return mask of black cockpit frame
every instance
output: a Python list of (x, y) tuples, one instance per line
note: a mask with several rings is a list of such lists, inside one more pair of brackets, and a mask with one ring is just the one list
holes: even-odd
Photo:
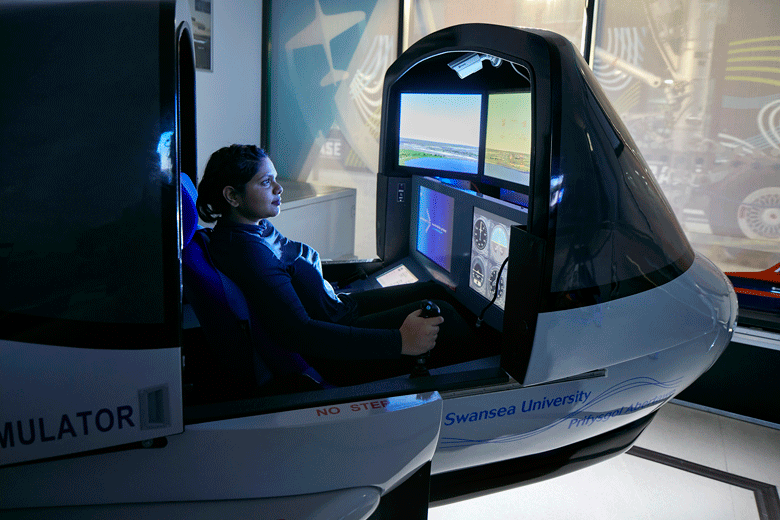
[[(597, 305), (647, 291), (671, 281), (691, 267), (695, 255), (644, 159), (579, 52), (566, 38), (548, 31), (482, 24), (466, 24), (440, 30), (415, 43), (388, 69), (384, 85), (377, 188), (377, 253), (386, 265), (409, 254), (409, 236), (397, 231), (410, 228), (410, 197), (405, 197), (412, 176), (432, 174), (398, 165), (400, 93), (421, 91), (490, 93), (511, 87), (513, 76), (508, 66), (495, 68), (488, 66), (461, 80), (447, 65), (464, 54), (476, 53), (522, 66), (528, 71), (532, 96), (532, 141), (527, 225), (512, 227), (507, 301), (504, 316), (505, 347), (501, 365), (521, 380), (531, 351), (538, 314)], [(483, 184), (486, 194), (498, 196)]]

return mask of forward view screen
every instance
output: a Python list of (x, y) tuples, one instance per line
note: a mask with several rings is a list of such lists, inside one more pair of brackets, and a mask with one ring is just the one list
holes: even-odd
[(447, 271), (451, 271), (452, 249), (452, 232), (454, 217), (454, 198), (420, 185), (419, 192), (417, 234), (417, 251)]
[(531, 123), (531, 93), (526, 91), (521, 93), (502, 93), (489, 95), (486, 136), (486, 147), (484, 175), (493, 178), (527, 186), (530, 186)]
[(401, 93), (400, 108), (399, 152), (398, 162), (399, 166), (404, 166), (461, 173), (477, 174), (479, 153), (481, 102), (482, 94), (455, 94)]

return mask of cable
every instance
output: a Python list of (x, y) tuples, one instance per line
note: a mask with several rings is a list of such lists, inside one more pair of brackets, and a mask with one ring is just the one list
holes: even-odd
[(496, 281), (493, 298), (491, 300), (485, 307), (481, 312), (476, 322), (475, 326), (480, 327), (483, 321), (486, 312), (495, 302), (498, 296), (499, 287), (502, 274), (505, 267), (507, 263), (509, 258), (507, 257), (503, 262), (500, 268), (497, 276)]
[(531, 82), (529, 77), (528, 77), (517, 69), (514, 63), (510, 62), (509, 62), (512, 67), (516, 73), (525, 79), (529, 82), (529, 85)]

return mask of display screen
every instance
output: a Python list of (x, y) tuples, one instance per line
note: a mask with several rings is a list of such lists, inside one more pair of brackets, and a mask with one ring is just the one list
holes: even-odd
[(414, 283), (418, 281), (418, 278), (404, 265), (402, 264), (380, 276), (376, 279), (381, 287), (389, 287)]
[(452, 244), (452, 232), (454, 216), (454, 198), (420, 185), (419, 194), (417, 232), (417, 251), (444, 269), (449, 272), (451, 268)]
[(489, 94), (488, 105), (484, 176), (526, 186), (530, 186), (531, 128), (531, 92), (526, 92)]
[(398, 165), (451, 172), (477, 174), (478, 167), (482, 94), (454, 94), (402, 93), (400, 102), (399, 150)]

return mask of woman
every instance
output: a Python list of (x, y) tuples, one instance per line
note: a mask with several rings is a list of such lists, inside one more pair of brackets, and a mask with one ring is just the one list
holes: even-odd
[[(419, 301), (425, 298), (418, 287), (407, 287), (391, 293), (382, 289), (351, 295), (336, 295), (331, 286), (323, 277), (318, 253), (307, 245), (287, 239), (266, 220), (280, 214), (283, 188), (277, 181), (277, 171), (264, 151), (253, 145), (231, 145), (212, 154), (198, 188), (197, 212), (205, 222), (216, 222), (210, 241), (210, 252), (217, 267), (240, 287), (252, 308), (263, 317), (263, 328), (282, 349), (304, 355), (309, 362), (316, 358), (334, 360), (396, 360), (388, 365), (360, 364), (360, 377), (348, 377), (341, 362), (336, 374), (327, 374), (326, 378), (337, 384), (362, 382), (370, 371), (373, 379), (408, 371), (411, 357), (426, 353), (434, 347), (444, 317), (420, 318)], [(457, 314), (448, 303), (437, 301), (447, 319)], [(422, 284), (429, 289), (435, 285)]]

